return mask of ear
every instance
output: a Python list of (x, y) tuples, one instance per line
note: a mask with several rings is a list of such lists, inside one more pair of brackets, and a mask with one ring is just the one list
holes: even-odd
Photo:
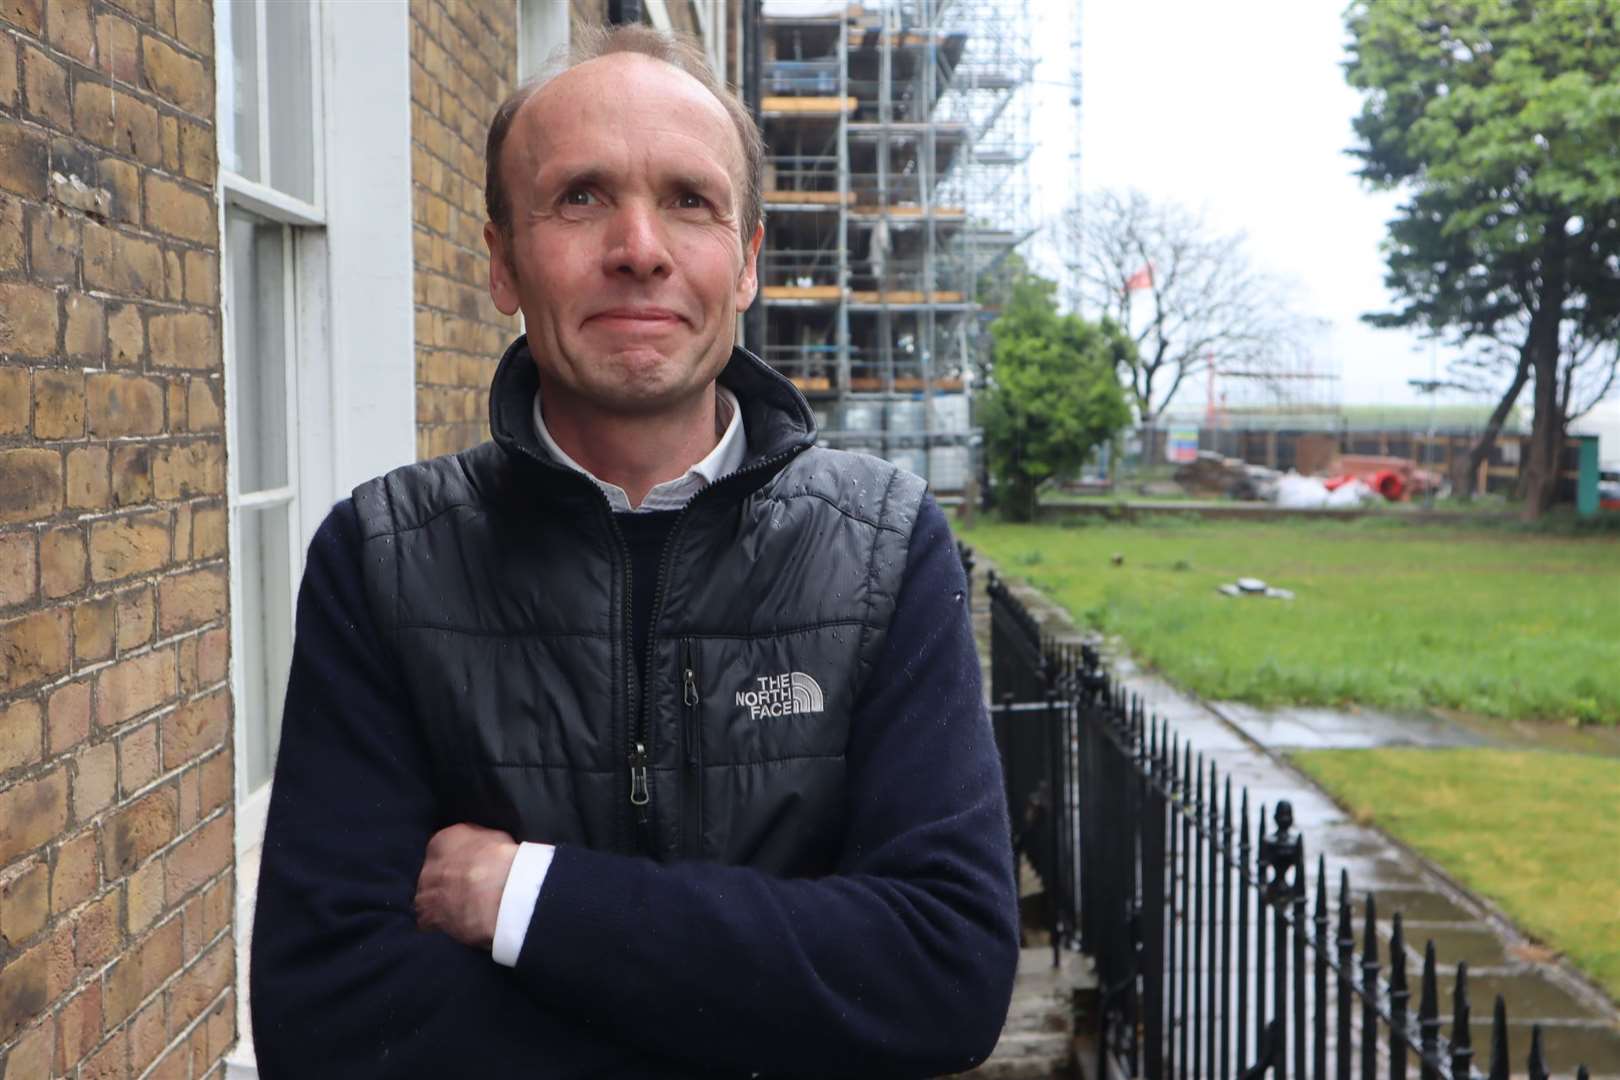
[(503, 315), (511, 316), (517, 313), (520, 307), (520, 298), (509, 240), (493, 222), (486, 222), (482, 232), (489, 254), (489, 288), (491, 297), (496, 307)]
[(736, 311), (741, 312), (749, 308), (757, 295), (758, 289), (757, 258), (761, 247), (764, 231), (762, 225), (758, 225), (744, 248), (744, 264), (735, 291)]

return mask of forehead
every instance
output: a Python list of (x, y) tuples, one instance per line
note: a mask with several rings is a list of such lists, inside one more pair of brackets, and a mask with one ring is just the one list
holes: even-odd
[(720, 164), (729, 176), (739, 176), (742, 165), (741, 141), (723, 104), (698, 80), (668, 63), (640, 54), (624, 53), (601, 57), (573, 67), (545, 84), (524, 104), (515, 124), (517, 139), (532, 154), (531, 167), (540, 168), (550, 161), (561, 163), (604, 153), (627, 152), (712, 161)]

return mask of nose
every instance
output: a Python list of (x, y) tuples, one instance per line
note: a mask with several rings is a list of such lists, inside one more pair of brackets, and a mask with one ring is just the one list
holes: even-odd
[(604, 258), (604, 271), (611, 276), (629, 276), (639, 281), (669, 275), (671, 259), (663, 225), (656, 208), (637, 200), (627, 200), (617, 208), (612, 221)]

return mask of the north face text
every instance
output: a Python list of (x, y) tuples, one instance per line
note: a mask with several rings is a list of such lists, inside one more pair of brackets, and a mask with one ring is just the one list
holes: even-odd
[(796, 671), (781, 674), (755, 677), (755, 686), (736, 692), (736, 705), (749, 709), (751, 719), (823, 712), (824, 708), (823, 694), (819, 685), (810, 675)]

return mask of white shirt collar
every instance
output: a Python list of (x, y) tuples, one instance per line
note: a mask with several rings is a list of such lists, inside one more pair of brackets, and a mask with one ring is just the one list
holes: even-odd
[(556, 463), (584, 475), (601, 489), (613, 510), (621, 512), (648, 512), (683, 508), (691, 497), (708, 485), (737, 470), (743, 463), (746, 452), (746, 437), (739, 404), (734, 394), (723, 386), (716, 385), (717, 427), (723, 426), (720, 439), (712, 451), (680, 477), (659, 484), (652, 488), (639, 506), (632, 508), (626, 493), (621, 487), (598, 478), (576, 462), (555, 442), (544, 421), (538, 389), (532, 407), (533, 424), (541, 445)]

